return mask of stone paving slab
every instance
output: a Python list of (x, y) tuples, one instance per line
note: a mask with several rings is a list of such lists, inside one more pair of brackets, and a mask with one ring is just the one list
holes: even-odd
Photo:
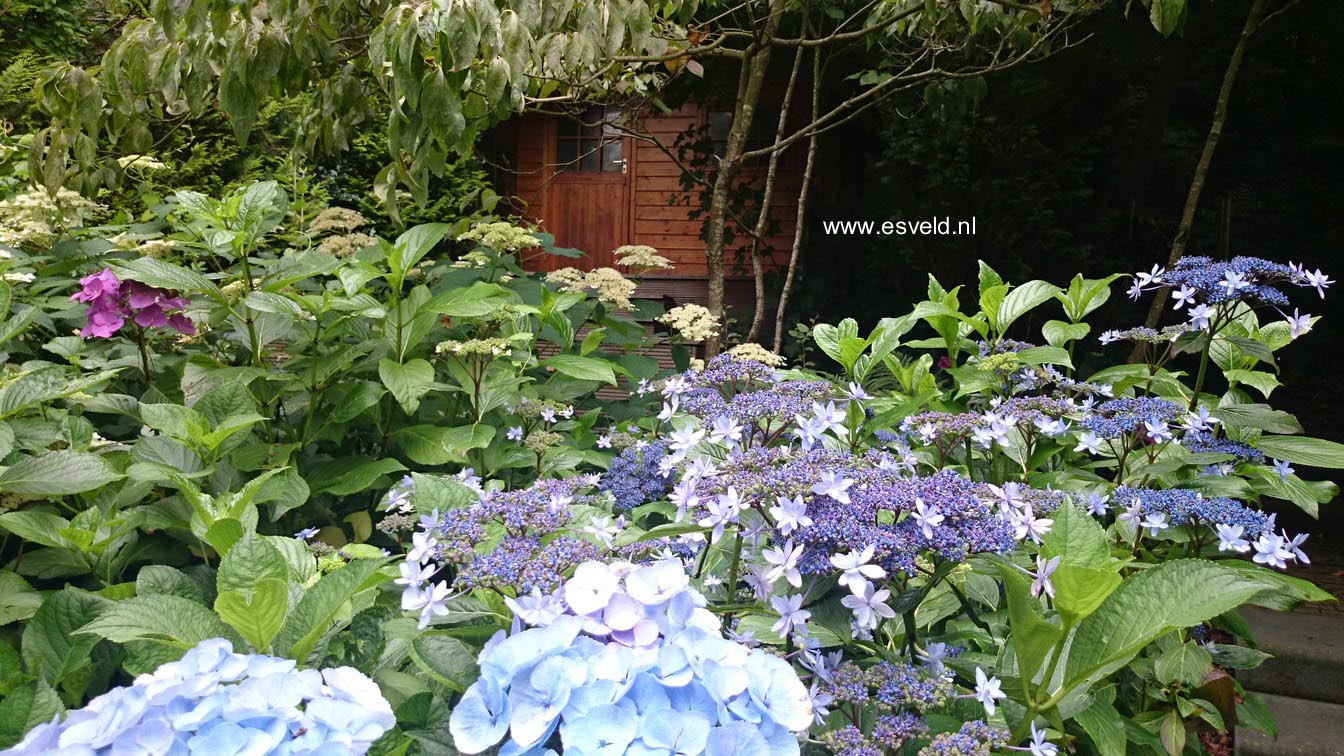
[(1277, 723), (1279, 735), (1277, 740), (1257, 731), (1238, 728), (1235, 752), (1238, 756), (1344, 756), (1344, 705), (1317, 701), (1312, 701), (1269, 694), (1261, 694)]

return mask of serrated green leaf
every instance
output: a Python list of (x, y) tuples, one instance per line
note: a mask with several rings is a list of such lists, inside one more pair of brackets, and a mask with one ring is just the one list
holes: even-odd
[(1059, 506), (1054, 515), (1051, 529), (1042, 537), (1041, 554), (1046, 559), (1059, 556), (1063, 564), (1092, 568), (1100, 566), (1109, 559), (1109, 547), (1105, 532), (1099, 523), (1071, 502), (1065, 502)]
[(426, 633), (417, 636), (410, 645), (411, 656), (415, 664), (441, 684), (459, 692), (463, 691), (474, 682), (479, 673), (475, 654), (461, 640), (442, 633)]
[(1104, 601), (1100, 608), (1080, 623), (1073, 639), (1066, 664), (1064, 680), (1070, 686), (1097, 681), (1124, 665), (1145, 646), (1164, 633), (1200, 623), (1245, 603), (1262, 590), (1261, 586), (1230, 569), (1205, 560), (1182, 559), (1163, 563), (1130, 577)]
[(236, 592), (246, 597), (253, 591), (258, 583), (264, 580), (277, 580), (283, 583), (287, 581), (289, 569), (284, 557), (270, 542), (255, 534), (247, 534), (233, 545), (223, 556), (217, 574), (217, 589), (219, 593)]
[(1337, 469), (1344, 468), (1344, 444), (1322, 439), (1296, 436), (1266, 436), (1255, 442), (1255, 446), (1270, 457), (1294, 463), (1329, 469)]
[(541, 361), (541, 366), (552, 368), (557, 372), (567, 376), (581, 380), (599, 381), (610, 385), (616, 385), (615, 373), (610, 363), (604, 360), (588, 357), (581, 357), (577, 355), (560, 354)]
[(434, 382), (434, 370), (432, 365), (424, 359), (414, 358), (401, 365), (386, 357), (379, 361), (378, 369), (380, 377), (384, 385), (391, 392), (405, 412), (409, 415), (414, 414), (418, 408), (420, 400), (432, 387)]
[(96, 454), (67, 450), (58, 450), (35, 456), (25, 457), (0, 472), (0, 491), (26, 495), (57, 496), (71, 495), (97, 489), (124, 477), (105, 458)]
[(325, 575), (303, 594), (302, 598), (289, 614), (280, 632), (274, 640), (273, 651), (304, 664), (314, 651), (319, 641), (336, 621), (343, 606), (347, 606), (355, 594), (370, 584), (389, 579), (376, 573), (385, 560), (354, 560)]
[(193, 647), (204, 640), (219, 637), (229, 640), (236, 646), (243, 641), (238, 634), (205, 606), (179, 596), (161, 595), (138, 596), (113, 603), (94, 620), (75, 631), (77, 636), (96, 636), (120, 643), (143, 640), (185, 650)]
[(95, 619), (113, 603), (94, 594), (70, 588), (48, 594), (43, 604), (23, 629), (22, 654), (28, 670), (55, 686), (90, 664), (90, 652), (99, 640), (95, 637), (75, 635), (76, 631)]
[(1160, 682), (1167, 684), (1179, 682), (1188, 687), (1195, 687), (1212, 665), (1212, 656), (1207, 650), (1197, 644), (1189, 642), (1183, 642), (1164, 651), (1155, 662), (1154, 670)]
[(265, 578), (252, 583), (250, 595), (234, 590), (222, 591), (216, 599), (214, 607), (220, 618), (236, 630), (256, 651), (263, 652), (268, 650), (271, 642), (282, 627), (288, 610), (288, 584), (282, 579)]

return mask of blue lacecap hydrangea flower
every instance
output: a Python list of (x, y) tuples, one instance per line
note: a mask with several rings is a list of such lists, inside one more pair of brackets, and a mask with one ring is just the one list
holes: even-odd
[(141, 675), (129, 686), (115, 688), (89, 702), (88, 706), (33, 728), (6, 756), (137, 754), (175, 755), (264, 754), (279, 756), (362, 754), (396, 722), (392, 710), (375, 683), (352, 667), (299, 671), (294, 661), (268, 656), (233, 653), (227, 639), (209, 639), (187, 652), (180, 661), (164, 664), (151, 674)]
[(774, 756), (800, 753), (797, 735), (811, 726), (813, 716), (808, 691), (785, 659), (723, 638), (717, 618), (704, 608), (705, 598), (690, 587), (683, 565), (676, 559), (641, 567), (625, 563), (584, 562), (558, 592), (510, 602), (519, 617), (512, 634), (499, 633), (485, 646), (479, 658), (481, 674), (452, 712), (449, 729), (457, 749), (472, 755), (500, 745), (499, 754), (542, 754), (549, 746), (569, 756), (605, 753), (669, 753), (720, 756)]
[(660, 499), (670, 490), (670, 481), (660, 473), (659, 467), (667, 452), (665, 445), (660, 442), (630, 445), (612, 460), (598, 487), (611, 493), (617, 510), (629, 510), (646, 503)]

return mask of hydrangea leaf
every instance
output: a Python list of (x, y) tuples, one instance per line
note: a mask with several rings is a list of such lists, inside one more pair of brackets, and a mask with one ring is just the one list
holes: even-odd
[(1061, 637), (1061, 628), (1049, 622), (1042, 616), (1037, 603), (1030, 595), (1028, 580), (1022, 572), (1005, 560), (996, 560), (995, 564), (1002, 578), (1007, 601), (1009, 619), (1013, 640), (1013, 646), (1017, 659), (1019, 674), (1025, 682), (1033, 679)]
[(269, 648), (271, 642), (282, 627), (288, 608), (288, 590), (286, 581), (267, 577), (256, 582), (248, 595), (236, 590), (222, 591), (216, 599), (214, 607), (220, 618), (236, 630), (250, 643), (253, 649), (263, 651)]
[(1240, 606), (1262, 591), (1263, 586), (1233, 570), (1205, 560), (1183, 559), (1164, 563), (1130, 577), (1107, 598), (1100, 608), (1081, 622), (1072, 642), (1064, 677), (1066, 687), (1095, 682), (1128, 663), (1140, 650), (1159, 636), (1174, 629), (1189, 627)]
[(181, 571), (165, 565), (145, 565), (137, 574), (135, 589), (136, 595), (144, 596), (153, 595), (174, 595), (198, 603), (204, 603), (205, 597), (199, 583)]
[(234, 630), (206, 607), (193, 601), (177, 596), (160, 594), (134, 597), (113, 603), (97, 618), (75, 631), (75, 635), (100, 637), (119, 643), (138, 640), (149, 641), (181, 649), (189, 649), (204, 640), (221, 637), (240, 644), (243, 640)]
[(1053, 517), (1054, 521), (1050, 531), (1042, 537), (1041, 555), (1047, 559), (1058, 555), (1064, 564), (1086, 567), (1097, 567), (1106, 562), (1110, 554), (1105, 531), (1094, 519), (1069, 501), (1059, 506)]
[(1184, 642), (1173, 646), (1162, 653), (1155, 661), (1154, 669), (1159, 681), (1165, 684), (1179, 682), (1188, 687), (1195, 687), (1212, 665), (1212, 656), (1207, 650), (1195, 643)]
[(274, 641), (275, 652), (304, 663), (322, 638), (342, 610), (356, 593), (389, 578), (375, 573), (385, 560), (361, 559), (352, 562), (324, 576), (308, 590), (289, 614), (280, 632)]
[(1268, 456), (1293, 463), (1331, 469), (1344, 468), (1344, 444), (1322, 439), (1296, 436), (1278, 436), (1274, 437), (1262, 437), (1254, 445)]
[(393, 395), (406, 413), (411, 416), (418, 408), (420, 400), (434, 385), (434, 369), (426, 360), (417, 358), (402, 364), (384, 357), (378, 364), (379, 376), (386, 387)]
[(581, 380), (590, 381), (597, 381), (612, 385), (616, 384), (615, 372), (610, 362), (595, 358), (564, 354), (559, 354), (540, 362), (543, 367), (553, 368), (558, 373)]
[(39, 455), (24, 457), (0, 472), (0, 492), (44, 496), (64, 496), (98, 489), (123, 477), (104, 457), (91, 453), (68, 450), (58, 450)]
[(75, 634), (78, 629), (97, 618), (112, 602), (97, 595), (72, 588), (67, 588), (49, 595), (23, 630), (22, 652), (26, 667), (53, 685), (59, 684), (90, 664), (90, 652), (99, 639)]
[(8, 691), (6, 696), (0, 700), (0, 748), (7, 748), (18, 742), (29, 729), (50, 720), (62, 712), (64, 707), (56, 691), (44, 680), (38, 679), (20, 684)]
[(239, 540), (224, 554), (219, 567), (217, 579), (218, 590), (221, 594), (232, 591), (239, 592), (246, 596), (261, 582), (270, 579), (286, 582), (290, 570), (283, 556), (271, 543), (254, 534), (248, 534)]
[(416, 637), (409, 647), (411, 658), (419, 668), (439, 683), (459, 692), (463, 691), (475, 681), (479, 674), (474, 652), (460, 640), (444, 633), (424, 633)]

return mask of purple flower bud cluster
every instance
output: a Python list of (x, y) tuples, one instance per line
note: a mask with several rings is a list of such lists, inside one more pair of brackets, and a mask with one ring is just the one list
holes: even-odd
[(994, 354), (1015, 353), (1034, 348), (1038, 345), (1027, 342), (1010, 339), (1003, 339), (997, 342), (977, 341), (976, 345), (980, 357), (986, 357)]
[(187, 301), (167, 291), (151, 287), (136, 281), (121, 281), (108, 268), (80, 279), (81, 290), (70, 296), (71, 300), (88, 304), (86, 324), (81, 331), (81, 337), (109, 338), (124, 326), (128, 318), (141, 328), (168, 327), (183, 334), (195, 335), (195, 325), (181, 312), (187, 305)]
[[(528, 488), (514, 491), (483, 491), (480, 501), (468, 507), (421, 518), (421, 530), (414, 534), (410, 561), (455, 566), (456, 572), (452, 585), (457, 591), (483, 587), (527, 591), (534, 589), (552, 590), (563, 580), (562, 576), (579, 563), (596, 557), (597, 547), (585, 540), (555, 534), (571, 523), (573, 505), (602, 506), (607, 494), (584, 494), (595, 482), (583, 476), (562, 480), (543, 480)], [(490, 532), (502, 528), (502, 535), (491, 538)]]
[(898, 750), (911, 741), (927, 734), (929, 728), (924, 716), (928, 712), (947, 703), (954, 695), (954, 686), (950, 672), (934, 672), (928, 668), (911, 666), (903, 663), (886, 661), (865, 669), (851, 662), (842, 662), (819, 686), (820, 694), (831, 700), (858, 707), (875, 708), (878, 716), (869, 736), (852, 726), (839, 729), (825, 736), (825, 742), (836, 754), (880, 754)]
[(670, 483), (660, 470), (660, 464), (667, 455), (667, 448), (661, 441), (629, 446), (611, 460), (608, 470), (603, 474), (598, 489), (611, 493), (616, 510), (628, 511), (643, 504), (658, 500), (664, 497), (670, 489)]
[(1218, 438), (1208, 432), (1188, 431), (1181, 440), (1181, 445), (1188, 451), (1195, 453), (1203, 453), (1226, 454), (1236, 457), (1238, 463), (1262, 464), (1266, 461), (1263, 452), (1245, 443), (1223, 438)]
[[(1290, 266), (1255, 257), (1239, 256), (1229, 261), (1216, 261), (1204, 256), (1187, 256), (1178, 260), (1174, 267), (1163, 276), (1163, 282), (1172, 287), (1187, 287), (1196, 291), (1195, 295), (1201, 303), (1215, 304), (1231, 301), (1243, 301), (1281, 306), (1288, 303), (1288, 297), (1272, 284), (1279, 283), (1299, 284), (1300, 280)], [(1228, 285), (1228, 280), (1243, 280), (1242, 286)], [(1229, 279), (1229, 273), (1240, 278)]]
[(1164, 513), (1172, 525), (1182, 525), (1189, 524), (1213, 528), (1218, 525), (1239, 526), (1243, 528), (1245, 537), (1253, 539), (1266, 534), (1273, 534), (1274, 528), (1273, 518), (1263, 512), (1252, 509), (1233, 499), (1223, 497), (1205, 498), (1199, 492), (1188, 489), (1167, 489), (1161, 490), (1121, 486), (1113, 492), (1112, 499), (1118, 508), (1130, 508), (1137, 502), (1139, 506), (1139, 514)]
[(1103, 439), (1118, 438), (1126, 434), (1144, 430), (1146, 423), (1171, 424), (1186, 416), (1186, 407), (1171, 401), (1155, 397), (1122, 397), (1098, 404), (1090, 415), (1079, 421), (1083, 427)]
[[(988, 504), (989, 490), (946, 469), (926, 478), (903, 477), (898, 471), (899, 465), (889, 454), (877, 450), (860, 457), (841, 450), (816, 449), (806, 452), (790, 452), (786, 447), (754, 448), (725, 460), (715, 475), (694, 479), (695, 518), (705, 517), (727, 497), (736, 496), (742, 508), (770, 509), (782, 499), (804, 498), (811, 523), (774, 537), (780, 544), (791, 538), (806, 547), (796, 566), (802, 574), (829, 574), (835, 570), (828, 557), (874, 547), (873, 563), (887, 570), (914, 574), (916, 555), (927, 552), (955, 561), (975, 552), (1003, 553), (1015, 548), (1011, 524)], [(936, 527), (926, 528), (910, 516), (919, 504), (941, 516)], [(850, 483), (835, 493), (819, 493), (816, 488), (823, 479)]]
[(917, 756), (988, 756), (1007, 745), (1009, 735), (1007, 731), (995, 728), (980, 720), (967, 721), (956, 733), (942, 733), (935, 736), (929, 744), (920, 749)]

